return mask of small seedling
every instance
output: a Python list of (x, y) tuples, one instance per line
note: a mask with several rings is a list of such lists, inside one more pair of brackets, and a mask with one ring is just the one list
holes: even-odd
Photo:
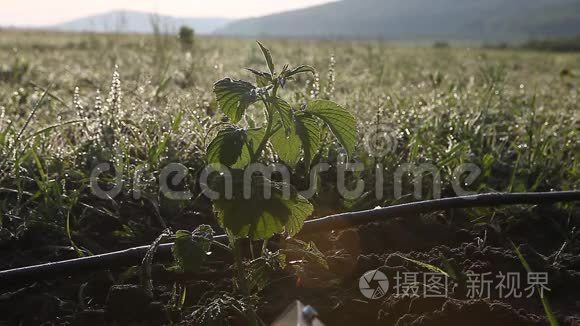
[[(353, 153), (356, 140), (356, 121), (352, 114), (338, 104), (328, 100), (318, 100), (308, 103), (300, 109), (295, 108), (280, 96), (280, 92), (296, 75), (315, 72), (314, 68), (303, 64), (292, 69), (287, 64), (278, 72), (274, 63), (270, 50), (258, 42), (269, 71), (247, 69), (256, 77), (256, 85), (244, 80), (223, 79), (214, 84), (214, 91), (219, 107), (229, 120), (217, 134), (206, 150), (209, 164), (218, 164), (234, 169), (231, 174), (233, 181), (233, 198), (213, 200), (213, 204), (219, 224), (226, 230), (235, 255), (239, 288), (245, 296), (249, 296), (252, 289), (260, 286), (250, 286), (240, 251), (240, 239), (245, 238), (252, 240), (266, 240), (274, 235), (283, 233), (290, 237), (298, 234), (306, 219), (313, 213), (313, 206), (293, 189), (289, 184), (274, 182), (262, 176), (252, 178), (252, 191), (249, 199), (242, 195), (240, 184), (243, 169), (250, 164), (262, 161), (265, 147), (270, 143), (282, 162), (292, 166), (301, 159), (308, 168), (320, 146), (323, 125), (328, 127), (349, 155)], [(266, 123), (260, 127), (248, 129), (238, 125), (255, 103), (261, 103), (265, 109)], [(260, 196), (266, 186), (273, 190), (269, 200)], [(291, 193), (290, 199), (283, 195), (284, 190), (290, 188)], [(224, 178), (216, 178), (218, 185)]]
[[(284, 267), (287, 254), (302, 256), (304, 261), (327, 267), (323, 256), (314, 245), (298, 241), (292, 241), (292, 246), (272, 254), (264, 244), (261, 255), (246, 264), (241, 252), (240, 240), (246, 238), (266, 241), (278, 233), (290, 238), (300, 231), (305, 221), (313, 212), (313, 205), (298, 193), (289, 183), (271, 181), (264, 176), (252, 176), (251, 195), (243, 194), (243, 183), (244, 168), (250, 164), (265, 161), (263, 154), (267, 146), (271, 144), (279, 160), (292, 167), (300, 161), (307, 167), (311, 165), (313, 157), (320, 148), (324, 125), (330, 130), (349, 155), (353, 153), (356, 140), (356, 121), (352, 114), (338, 104), (328, 100), (314, 100), (299, 108), (294, 107), (280, 96), (281, 90), (299, 74), (315, 73), (314, 68), (303, 64), (294, 68), (286, 65), (277, 73), (270, 51), (258, 42), (268, 68), (264, 71), (248, 68), (256, 77), (256, 85), (244, 80), (223, 79), (215, 83), (214, 90), (218, 105), (226, 117), (216, 135), (207, 147), (207, 160), (209, 164), (229, 168), (231, 173), (218, 175), (210, 181), (212, 188), (220, 194), (220, 198), (212, 201), (218, 223), (227, 233), (231, 250), (235, 256), (238, 290), (248, 303), (253, 291), (259, 291), (267, 285), (267, 276), (263, 271)], [(177, 231), (174, 250), (178, 271), (194, 271), (202, 262), (211, 242), (207, 236), (212, 233), (207, 229), (191, 232)], [(267, 120), (261, 127), (246, 128), (241, 125), (242, 121), (257, 103), (261, 103)], [(258, 319), (254, 310), (244, 312), (249, 324), (258, 326)], [(225, 184), (229, 180), (233, 185), (233, 194), (228, 199), (225, 195)], [(271, 188), (271, 196), (264, 196), (264, 188)], [(204, 236), (193, 236), (201, 232)]]

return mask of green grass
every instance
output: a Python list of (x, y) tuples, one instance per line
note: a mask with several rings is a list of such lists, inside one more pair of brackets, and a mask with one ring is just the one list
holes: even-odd
[[(24, 237), (37, 225), (50, 230), (38, 242), (50, 244), (74, 245), (79, 251), (97, 252), (131, 243), (147, 243), (156, 238), (166, 221), (169, 226), (205, 208), (200, 201), (178, 202), (161, 197), (157, 180), (159, 169), (169, 162), (183, 163), (193, 173), (203, 168), (206, 149), (222, 117), (212, 93), (213, 83), (225, 76), (252, 80), (252, 75), (239, 67), (263, 67), (262, 54), (253, 41), (215, 38), (196, 38), (190, 52), (185, 52), (176, 37), (131, 35), (103, 35), (0, 31), (0, 193), (1, 223), (15, 237)], [(319, 69), (319, 79), (302, 77), (287, 90), (290, 104), (298, 106), (314, 94), (321, 98), (330, 98), (350, 110), (359, 120), (359, 143), (353, 159), (365, 164), (365, 171), (350, 178), (372, 180), (375, 160), (367, 153), (362, 139), (377, 124), (377, 112), (381, 109), (380, 123), (388, 126), (398, 139), (396, 150), (379, 160), (385, 167), (385, 197), (381, 201), (367, 195), (355, 202), (338, 199), (329, 174), (325, 177), (314, 202), (318, 214), (393, 203), (393, 172), (402, 163), (432, 163), (442, 171), (443, 194), (449, 194), (453, 170), (462, 163), (476, 163), (484, 172), (471, 189), (477, 191), (537, 191), (555, 189), (567, 190), (580, 188), (578, 91), (580, 87), (580, 59), (577, 55), (516, 51), (500, 51), (466, 48), (401, 47), (375, 42), (263, 40), (279, 63), (304, 63)], [(101, 162), (114, 162), (126, 181), (123, 194), (111, 200), (98, 200), (89, 192), (89, 178), (92, 167)], [(327, 141), (317, 160), (335, 162), (341, 148), (336, 142)], [(141, 197), (137, 199), (131, 197), (131, 181), (136, 170), (143, 170)], [(253, 110), (247, 124), (261, 124), (264, 119), (261, 110)], [(299, 167), (294, 174), (297, 186), (302, 187)], [(111, 82), (116, 65), (121, 79)], [(375, 182), (369, 181), (366, 189), (371, 195)], [(406, 185), (404, 194), (412, 194), (412, 186)], [(571, 74), (561, 76), (562, 69), (572, 69)], [(194, 190), (191, 176), (186, 182)], [(337, 62), (329, 67), (332, 55)]]

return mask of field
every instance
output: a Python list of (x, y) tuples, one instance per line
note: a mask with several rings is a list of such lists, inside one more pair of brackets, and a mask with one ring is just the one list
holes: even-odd
[[(243, 68), (267, 69), (262, 52), (253, 40), (196, 37), (192, 45), (183, 44), (174, 36), (74, 34), (1, 30), (0, 41), (0, 270), (105, 253), (153, 243), (164, 230), (192, 230), (205, 223), (222, 235), (209, 200), (202, 196), (195, 177), (207, 164), (207, 149), (225, 119), (213, 92), (214, 83), (226, 77), (254, 82), (254, 75)], [(97, 270), (35, 282), (0, 284), (0, 324), (139, 324), (246, 325), (251, 310), (269, 324), (296, 298), (315, 307), (326, 325), (541, 325), (545, 324), (578, 325), (580, 321), (580, 207), (573, 203), (458, 209), (409, 215), (347, 229), (297, 237), (314, 243), (288, 254), (288, 262), (272, 264), (258, 276), (248, 263), (262, 251), (262, 242), (241, 243), (243, 264), (250, 272), (250, 293), (242, 293), (233, 259), (218, 248), (194, 272), (175, 272), (170, 261), (148, 267), (153, 285), (147, 294), (139, 267), (114, 266), (110, 271)], [(357, 123), (356, 145), (348, 157), (339, 142), (327, 131), (311, 161), (332, 166), (319, 179), (311, 218), (429, 199), (459, 195), (454, 182), (466, 193), (563, 191), (580, 189), (580, 55), (510, 50), (490, 50), (464, 46), (438, 48), (373, 42), (284, 40), (261, 40), (271, 51), (277, 66), (306, 64), (317, 69), (317, 75), (301, 74), (279, 92), (295, 109), (314, 99), (332, 100), (351, 112)], [(368, 271), (380, 269), (391, 281), (402, 273), (419, 273), (418, 287), (422, 290), (422, 274), (437, 267), (451, 278), (447, 297), (397, 296), (391, 291), (379, 299), (364, 298), (359, 288), (359, 278)], [(550, 290), (542, 301), (539, 295), (506, 298), (493, 289), (490, 296), (471, 296), (467, 272), (490, 273), (490, 278), (510, 272), (522, 274), (521, 289), (529, 288), (519, 251), (535, 272), (547, 272)], [(99, 163), (111, 162), (123, 184), (117, 195), (101, 199), (90, 190), (91, 174)], [(170, 163), (183, 163), (190, 175), (171, 188), (192, 191), (191, 201), (165, 197), (159, 182), (162, 169)], [(338, 161), (360, 162), (362, 170), (345, 174), (349, 190), (363, 179), (363, 194), (344, 199), (337, 186)], [(290, 169), (292, 185), (300, 191), (308, 188), (308, 168), (303, 159)], [(252, 107), (238, 125), (255, 128), (265, 122), (263, 106)], [(400, 184), (396, 180), (402, 167), (425, 167), (418, 193), (406, 169)], [(271, 253), (296, 243), (278, 236), (263, 246)], [(272, 146), (266, 146), (261, 163), (281, 161)], [(479, 172), (474, 180), (465, 180), (457, 171), (470, 166)], [(98, 181), (110, 186), (114, 177)], [(378, 177), (383, 181), (379, 191), (375, 184)], [(376, 165), (382, 166), (382, 177), (377, 174)]]

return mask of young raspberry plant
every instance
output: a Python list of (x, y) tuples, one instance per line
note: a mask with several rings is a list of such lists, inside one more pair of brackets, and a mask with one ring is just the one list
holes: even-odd
[[(249, 185), (243, 183), (247, 178), (245, 167), (264, 160), (263, 154), (269, 143), (280, 160), (289, 166), (294, 166), (301, 160), (306, 167), (310, 167), (314, 156), (319, 151), (324, 128), (328, 128), (350, 156), (354, 152), (356, 137), (356, 121), (352, 114), (338, 104), (328, 100), (314, 100), (299, 108), (295, 108), (280, 96), (281, 90), (299, 74), (315, 73), (315, 69), (304, 64), (291, 69), (287, 64), (277, 73), (270, 51), (258, 42), (269, 71), (262, 71), (248, 68), (256, 77), (255, 85), (248, 81), (225, 78), (215, 83), (214, 90), (218, 106), (227, 118), (207, 147), (207, 162), (214, 170), (221, 171), (208, 180), (208, 186), (219, 195), (212, 202), (218, 223), (225, 231), (229, 240), (229, 249), (235, 257), (237, 285), (242, 297), (238, 307), (252, 307), (254, 302), (252, 292), (261, 290), (267, 283), (267, 271), (285, 267), (287, 255), (303, 257), (303, 261), (327, 268), (324, 257), (313, 243), (306, 243), (293, 238), (302, 228), (305, 221), (313, 212), (313, 205), (298, 193), (288, 182), (274, 182), (262, 174), (258, 175), (250, 174)], [(174, 254), (177, 271), (195, 271), (209, 251), (213, 229), (203, 226), (192, 232), (178, 231), (175, 236)], [(267, 121), (260, 127), (244, 128), (240, 123), (257, 103), (262, 103)], [(251, 241), (264, 240), (263, 250), (258, 258), (245, 262), (241, 252), (241, 240), (246, 238)], [(286, 248), (273, 253), (268, 251), (266, 246), (267, 240), (277, 234), (285, 234)], [(247, 308), (242, 313), (250, 325), (261, 325), (254, 309)], [(148, 269), (144, 268), (146, 280), (150, 280)], [(203, 316), (212, 314), (206, 311)], [(149, 266), (148, 260), (143, 266)]]
[[(264, 150), (270, 144), (279, 159), (289, 166), (294, 166), (301, 160), (308, 169), (322, 142), (323, 128), (327, 127), (349, 155), (353, 153), (356, 141), (356, 120), (351, 113), (339, 105), (329, 100), (314, 100), (299, 108), (294, 107), (280, 96), (281, 90), (299, 74), (315, 73), (315, 69), (305, 64), (292, 68), (287, 64), (277, 71), (270, 51), (258, 41), (268, 69), (264, 71), (248, 68), (255, 76), (255, 84), (243, 80), (223, 79), (215, 83), (214, 91), (219, 108), (228, 118), (206, 149), (208, 164), (228, 168), (228, 172), (213, 179), (213, 189), (221, 189), (219, 199), (212, 200), (218, 222), (227, 234), (236, 259), (237, 283), (243, 295), (249, 298), (258, 278), (254, 266), (271, 265), (283, 260), (285, 252), (269, 253), (264, 245), (262, 255), (248, 264), (244, 264), (240, 248), (240, 239), (267, 240), (276, 234), (283, 234), (287, 237), (292, 237), (300, 231), (305, 221), (313, 213), (313, 207), (307, 199), (301, 196), (288, 183), (271, 181), (264, 176), (251, 176), (250, 197), (246, 192), (247, 184), (243, 184), (244, 168), (263, 159)], [(239, 122), (260, 102), (265, 111), (266, 121), (261, 127), (243, 128)], [(313, 244), (295, 247), (294, 253), (319, 259), (322, 255)], [(224, 196), (228, 177), (232, 190), (229, 196)], [(257, 325), (257, 316), (248, 315), (249, 324)], [(264, 189), (270, 189), (270, 196), (264, 196)]]
[[(248, 68), (256, 77), (256, 85), (244, 80), (223, 79), (215, 83), (214, 90), (219, 108), (229, 119), (207, 147), (207, 159), (209, 164), (216, 164), (230, 168), (233, 181), (233, 195), (231, 199), (221, 198), (213, 201), (219, 224), (226, 230), (233, 240), (247, 237), (253, 240), (263, 240), (280, 233), (292, 236), (299, 232), (305, 220), (313, 211), (312, 205), (288, 184), (274, 182), (262, 176), (252, 178), (252, 197), (242, 196), (241, 178), (244, 168), (253, 163), (259, 162), (267, 145), (271, 144), (279, 159), (291, 167), (302, 160), (305, 166), (309, 167), (314, 156), (320, 148), (323, 128), (328, 127), (349, 156), (353, 153), (356, 142), (356, 121), (353, 115), (343, 107), (329, 100), (314, 100), (299, 108), (294, 107), (281, 97), (281, 90), (299, 74), (315, 73), (315, 69), (304, 64), (291, 69), (287, 64), (277, 73), (270, 50), (258, 42), (265, 59), (268, 71), (264, 71)], [(244, 128), (238, 124), (258, 101), (262, 103), (265, 110), (266, 122), (262, 126), (255, 128)], [(260, 197), (266, 187), (272, 190), (272, 195), (268, 200)], [(291, 198), (284, 198), (283, 191), (290, 189)]]

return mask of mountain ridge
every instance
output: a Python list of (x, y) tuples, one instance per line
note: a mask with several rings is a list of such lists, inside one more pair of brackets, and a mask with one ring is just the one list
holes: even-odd
[(62, 23), (46, 27), (49, 29), (65, 31), (82, 32), (113, 32), (136, 33), (150, 33), (154, 32), (154, 25), (161, 29), (162, 32), (173, 33), (181, 26), (187, 26), (192, 28), (199, 34), (210, 34), (219, 28), (224, 26), (228, 23), (233, 21), (233, 19), (218, 17), (179, 17), (167, 15), (161, 15), (142, 11), (122, 10), (114, 10), (106, 12), (78, 18)]
[(323, 38), (352, 38), (402, 40), (461, 40), (506, 41), (522, 40), (538, 37), (559, 37), (580, 34), (580, 14), (580, 0), (437, 0), (344, 0), (276, 14), (234, 21), (216, 30), (215, 34), (231, 36)]

